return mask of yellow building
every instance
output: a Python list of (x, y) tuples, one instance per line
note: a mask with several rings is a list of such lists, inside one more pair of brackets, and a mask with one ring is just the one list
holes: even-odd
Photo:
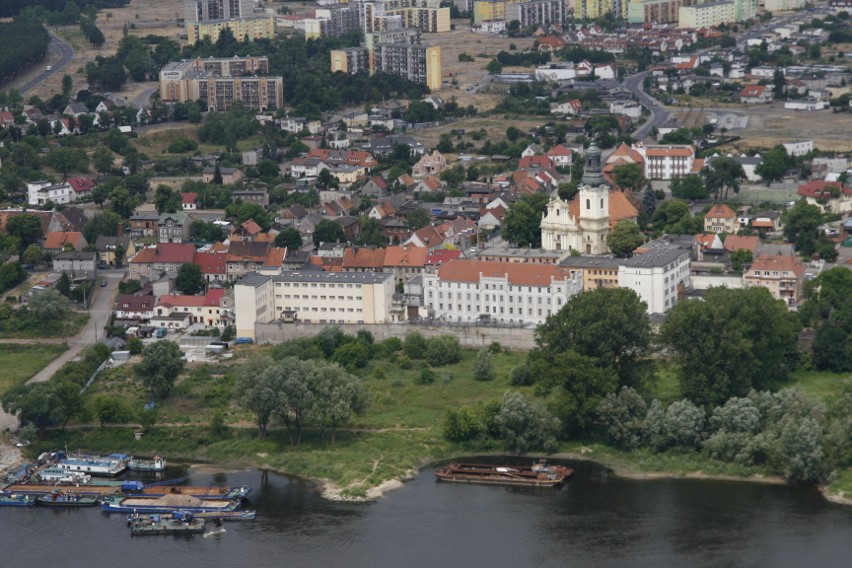
[(509, 3), (509, 0), (476, 0), (473, 4), (473, 15), (475, 25), (484, 21), (497, 20), (504, 20), (506, 15), (506, 8)]
[(575, 18), (580, 19), (597, 19), (609, 13), (626, 20), (628, 16), (628, 0), (575, 0)]
[(683, 6), (679, 8), (678, 27), (694, 29), (702, 28), (715, 27), (724, 23), (728, 23), (736, 21), (735, 1), (731, 0), (724, 0), (688, 6)]
[(378, 71), (401, 76), (411, 81), (426, 84), (430, 90), (439, 90), (442, 85), (441, 51), (439, 46), (427, 47), (421, 44), (381, 43), (371, 47), (334, 50), (330, 51), (330, 67), (332, 72), (354, 73), (366, 71), (372, 74)]
[(271, 39), (275, 36), (274, 19), (273, 15), (264, 15), (235, 19), (194, 22), (186, 22), (186, 28), (189, 44), (207, 37), (214, 42), (218, 39), (220, 31), (226, 28), (230, 29), (236, 39), (242, 42), (247, 36), (250, 41), (263, 38)]

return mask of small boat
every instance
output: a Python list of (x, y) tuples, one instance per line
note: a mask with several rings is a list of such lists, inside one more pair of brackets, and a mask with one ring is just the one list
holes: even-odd
[(58, 507), (88, 507), (95, 506), (98, 502), (98, 498), (93, 496), (86, 496), (79, 492), (63, 490), (57, 490), (49, 494), (37, 498), (38, 503), (43, 506)]
[(0, 507), (30, 507), (36, 505), (37, 501), (32, 495), (22, 494), (8, 494), (4, 493), (0, 495)]
[(531, 466), (516, 466), (464, 463), (452, 463), (438, 469), (435, 474), (438, 481), (494, 485), (512, 485), (542, 487), (560, 487), (573, 473), (573, 469), (568, 467), (547, 465), (543, 459)]
[(158, 456), (156, 456), (152, 459), (136, 458), (131, 458), (128, 463), (128, 468), (133, 471), (156, 472), (161, 472), (165, 471), (167, 464), (165, 459)]
[(132, 536), (149, 535), (176, 534), (199, 534), (204, 532), (207, 523), (206, 519), (198, 518), (189, 513), (178, 512), (173, 514), (132, 515), (128, 517), (128, 524)]
[(207, 499), (200, 499), (187, 495), (167, 495), (159, 498), (149, 498), (131, 497), (117, 498), (113, 497), (101, 499), (101, 507), (105, 512), (132, 513), (173, 513), (177, 511), (189, 512), (195, 514), (201, 512), (219, 512), (236, 511), (242, 503), (237, 499), (223, 499), (219, 500)]

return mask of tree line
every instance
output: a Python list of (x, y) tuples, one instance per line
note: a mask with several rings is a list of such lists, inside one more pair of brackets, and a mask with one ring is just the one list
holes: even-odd
[(12, 76), (26, 68), (43, 60), (46, 55), (51, 40), (49, 34), (42, 24), (38, 23), (14, 21), (10, 22), (0, 23), (0, 83), (8, 81)]

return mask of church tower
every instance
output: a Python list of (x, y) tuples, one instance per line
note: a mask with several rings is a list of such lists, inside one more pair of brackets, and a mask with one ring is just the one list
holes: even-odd
[(578, 194), (580, 210), (579, 219), (582, 242), (579, 251), (583, 254), (599, 255), (608, 253), (606, 238), (609, 232), (609, 187), (602, 174), (601, 153), (600, 149), (593, 144), (587, 149), (584, 172)]

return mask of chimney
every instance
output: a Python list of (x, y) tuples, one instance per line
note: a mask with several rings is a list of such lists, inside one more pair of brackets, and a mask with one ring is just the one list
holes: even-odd
[(124, 236), (124, 225), (122, 224), (118, 224), (117, 233), (119, 234), (116, 236), (120, 237)]

